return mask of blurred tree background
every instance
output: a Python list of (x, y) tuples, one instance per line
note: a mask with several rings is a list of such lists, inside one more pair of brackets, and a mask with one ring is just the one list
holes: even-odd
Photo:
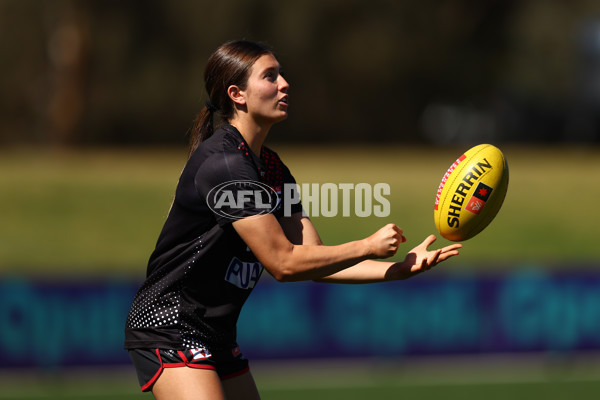
[(177, 145), (187, 142), (186, 134), (205, 99), (202, 77), (206, 59), (217, 46), (226, 40), (242, 38), (264, 41), (274, 48), (291, 84), (291, 109), (289, 121), (276, 127), (272, 140), (292, 142), (337, 141), (355, 142), (460, 143), (491, 141), (530, 142), (599, 142), (600, 131), (597, 119), (600, 90), (600, 3), (593, 0), (552, 1), (532, 0), (418, 0), (309, 0), (280, 2), (272, 0), (158, 0), (136, 1), (96, 0), (0, 0), (0, 145), (72, 146)]

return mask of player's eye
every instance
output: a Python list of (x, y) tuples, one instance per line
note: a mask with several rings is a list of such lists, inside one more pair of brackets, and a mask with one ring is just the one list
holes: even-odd
[(277, 73), (274, 71), (267, 71), (265, 74), (265, 78), (271, 81), (275, 81), (277, 78)]

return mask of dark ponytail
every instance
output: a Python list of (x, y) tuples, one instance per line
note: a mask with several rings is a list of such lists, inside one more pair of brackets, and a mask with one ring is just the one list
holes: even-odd
[(196, 117), (194, 123), (190, 137), (190, 144), (189, 157), (199, 145), (203, 141), (210, 137), (214, 131), (213, 118), (213, 113), (208, 106), (205, 106)]
[(241, 40), (228, 42), (220, 46), (209, 58), (204, 74), (205, 87), (208, 97), (205, 105), (197, 116), (190, 137), (190, 157), (201, 142), (209, 138), (214, 132), (215, 128), (230, 120), (234, 114), (234, 105), (227, 92), (228, 88), (233, 84), (245, 90), (251, 68), (255, 61), (263, 55), (273, 53), (265, 44)]

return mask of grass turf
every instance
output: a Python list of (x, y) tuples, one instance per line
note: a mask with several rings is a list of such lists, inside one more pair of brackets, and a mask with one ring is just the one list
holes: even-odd
[[(344, 399), (348, 400), (370, 398), (381, 400), (402, 398), (426, 400), (443, 398), (448, 400), (503, 399), (544, 399), (548, 400), (577, 399), (595, 399), (600, 391), (600, 377), (598, 364), (593, 357), (554, 363), (547, 359), (527, 357), (509, 358), (493, 358), (484, 360), (447, 358), (438, 360), (417, 361), (414, 366), (411, 361), (375, 364), (368, 361), (353, 360), (318, 363), (311, 368), (309, 363), (296, 364), (292, 362), (259, 364), (252, 368), (263, 400), (284, 399), (288, 400), (303, 399), (319, 400)], [(117, 371), (109, 369), (88, 371), (52, 372), (35, 377), (13, 372), (11, 377), (0, 377), (1, 388), (0, 399), (28, 400), (49, 399), (152, 399), (151, 394), (142, 394), (137, 387), (133, 372), (130, 368)]]
[[(0, 207), (3, 218), (0, 233), (0, 265), (4, 274), (140, 276), (166, 216), (179, 173), (185, 162), (186, 149), (45, 151), (11, 149), (0, 152)], [(598, 263), (600, 252), (595, 238), (600, 220), (596, 200), (600, 194), (600, 189), (594, 182), (600, 174), (600, 148), (574, 148), (504, 147), (510, 169), (510, 181), (507, 198), (495, 221), (480, 235), (466, 242), (461, 257), (452, 262), (466, 268), (487, 269), (496, 264), (548, 263), (568, 267), (577, 263)], [(312, 217), (325, 243), (333, 244), (364, 237), (388, 222), (394, 222), (403, 228), (408, 241), (404, 249), (409, 249), (435, 230), (433, 222), (433, 202), (439, 181), (447, 168), (465, 149), (383, 147), (303, 148), (274, 145), (297, 179), (298, 183), (388, 183), (391, 188), (391, 214), (388, 218), (368, 217)], [(441, 238), (436, 245), (449, 243)]]
[[(409, 399), (430, 400), (437, 400), (441, 398), (449, 400), (477, 400), (485, 398), (490, 400), (523, 399), (567, 400), (572, 399), (595, 399), (600, 390), (600, 382), (534, 382), (536, 383), (486, 384), (436, 385), (432, 386), (410, 385), (400, 385), (365, 387), (340, 387), (320, 388), (265, 390), (261, 392), (261, 400), (294, 400), (298, 399), (325, 400), (341, 399), (348, 400), (358, 400), (369, 398), (380, 400), (404, 398)], [(46, 387), (38, 389), (37, 393), (21, 393), (0, 395), (0, 399), (21, 400), (35, 400), (44, 399), (48, 400), (69, 399), (107, 399), (116, 400), (153, 399), (152, 394), (134, 393), (128, 389), (119, 390), (119, 388), (105, 389), (94, 392), (83, 390), (65, 392)]]

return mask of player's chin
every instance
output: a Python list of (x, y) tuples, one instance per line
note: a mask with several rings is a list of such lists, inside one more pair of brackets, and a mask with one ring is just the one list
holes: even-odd
[(280, 122), (285, 120), (288, 116), (287, 110), (279, 110), (274, 118), (275, 122)]

